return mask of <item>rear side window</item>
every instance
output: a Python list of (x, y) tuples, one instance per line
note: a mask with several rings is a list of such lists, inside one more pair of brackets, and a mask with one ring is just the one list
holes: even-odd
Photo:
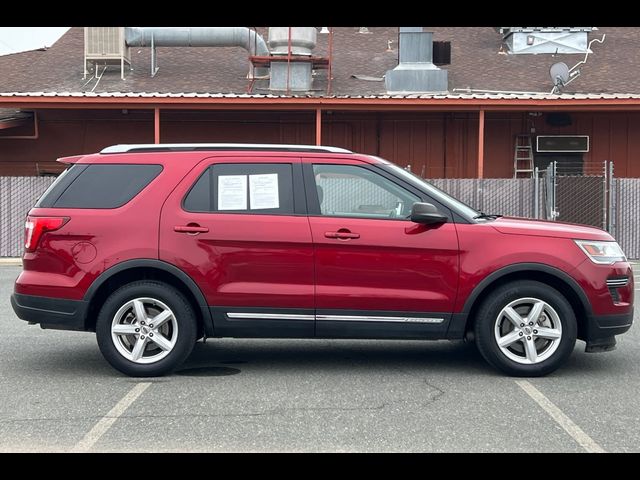
[(183, 202), (183, 207), (186, 211), (198, 212), (261, 214), (282, 215), (294, 215), (294, 202), (292, 168), (292, 164), (260, 164), (217, 164), (207, 168), (199, 178), (188, 193)]
[(76, 164), (64, 172), (45, 193), (37, 203), (36, 207), (103, 209), (109, 209), (121, 207), (132, 199), (156, 177), (163, 170), (161, 165), (111, 164)]

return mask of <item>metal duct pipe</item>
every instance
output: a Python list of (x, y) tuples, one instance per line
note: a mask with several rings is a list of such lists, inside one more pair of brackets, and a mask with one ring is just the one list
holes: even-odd
[[(256, 55), (265, 56), (269, 55), (269, 50), (265, 41), (257, 32), (246, 27), (125, 27), (125, 41), (128, 46), (143, 47), (166, 47), (187, 47), (241, 47), (248, 51), (250, 55)], [(266, 75), (267, 69), (256, 69), (256, 75)]]
[(152, 40), (155, 46), (168, 46), (177, 47), (182, 46), (201, 47), (238, 46), (243, 48), (252, 54), (261, 55), (268, 55), (269, 51), (266, 43), (262, 36), (247, 27), (125, 27), (125, 41), (128, 46), (146, 47), (151, 46)]

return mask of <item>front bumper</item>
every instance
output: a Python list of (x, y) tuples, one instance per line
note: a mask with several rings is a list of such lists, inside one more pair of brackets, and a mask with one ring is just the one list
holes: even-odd
[(633, 323), (634, 312), (632, 307), (628, 313), (613, 315), (590, 316), (588, 320), (587, 329), (587, 340), (589, 340), (617, 335), (624, 333), (629, 330)]
[(586, 349), (587, 352), (601, 352), (613, 350), (616, 344), (615, 336), (626, 332), (631, 328), (633, 321), (633, 307), (630, 312), (622, 314), (612, 315), (588, 316), (587, 319), (585, 340), (587, 344)]
[(74, 330), (79, 331), (86, 331), (85, 324), (86, 312), (88, 303), (83, 301), (27, 295), (15, 293), (11, 297), (11, 304), (14, 311), (20, 319), (33, 323), (38, 323), (44, 329)]

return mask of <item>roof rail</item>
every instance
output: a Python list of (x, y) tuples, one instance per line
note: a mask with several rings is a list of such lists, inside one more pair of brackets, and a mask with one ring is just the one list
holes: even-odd
[(326, 146), (298, 145), (276, 144), (253, 144), (231, 143), (179, 143), (175, 144), (120, 144), (107, 147), (100, 151), (101, 154), (109, 154), (138, 152), (142, 153), (147, 152), (199, 151), (223, 150), (244, 151), (258, 151), (262, 150), (277, 151), (306, 152), (354, 153), (353, 152), (342, 148)]

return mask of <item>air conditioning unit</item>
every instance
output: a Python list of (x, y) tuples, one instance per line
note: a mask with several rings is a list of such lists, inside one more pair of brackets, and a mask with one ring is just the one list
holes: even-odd
[(589, 152), (589, 136), (585, 135), (540, 135), (536, 137), (536, 151), (540, 153), (584, 153)]
[(84, 27), (84, 79), (89, 72), (87, 67), (89, 63), (94, 63), (94, 69), (96, 65), (115, 65), (120, 67), (121, 71), (121, 78), (124, 79), (124, 63), (131, 65), (130, 47), (127, 46), (125, 40), (125, 27)]

